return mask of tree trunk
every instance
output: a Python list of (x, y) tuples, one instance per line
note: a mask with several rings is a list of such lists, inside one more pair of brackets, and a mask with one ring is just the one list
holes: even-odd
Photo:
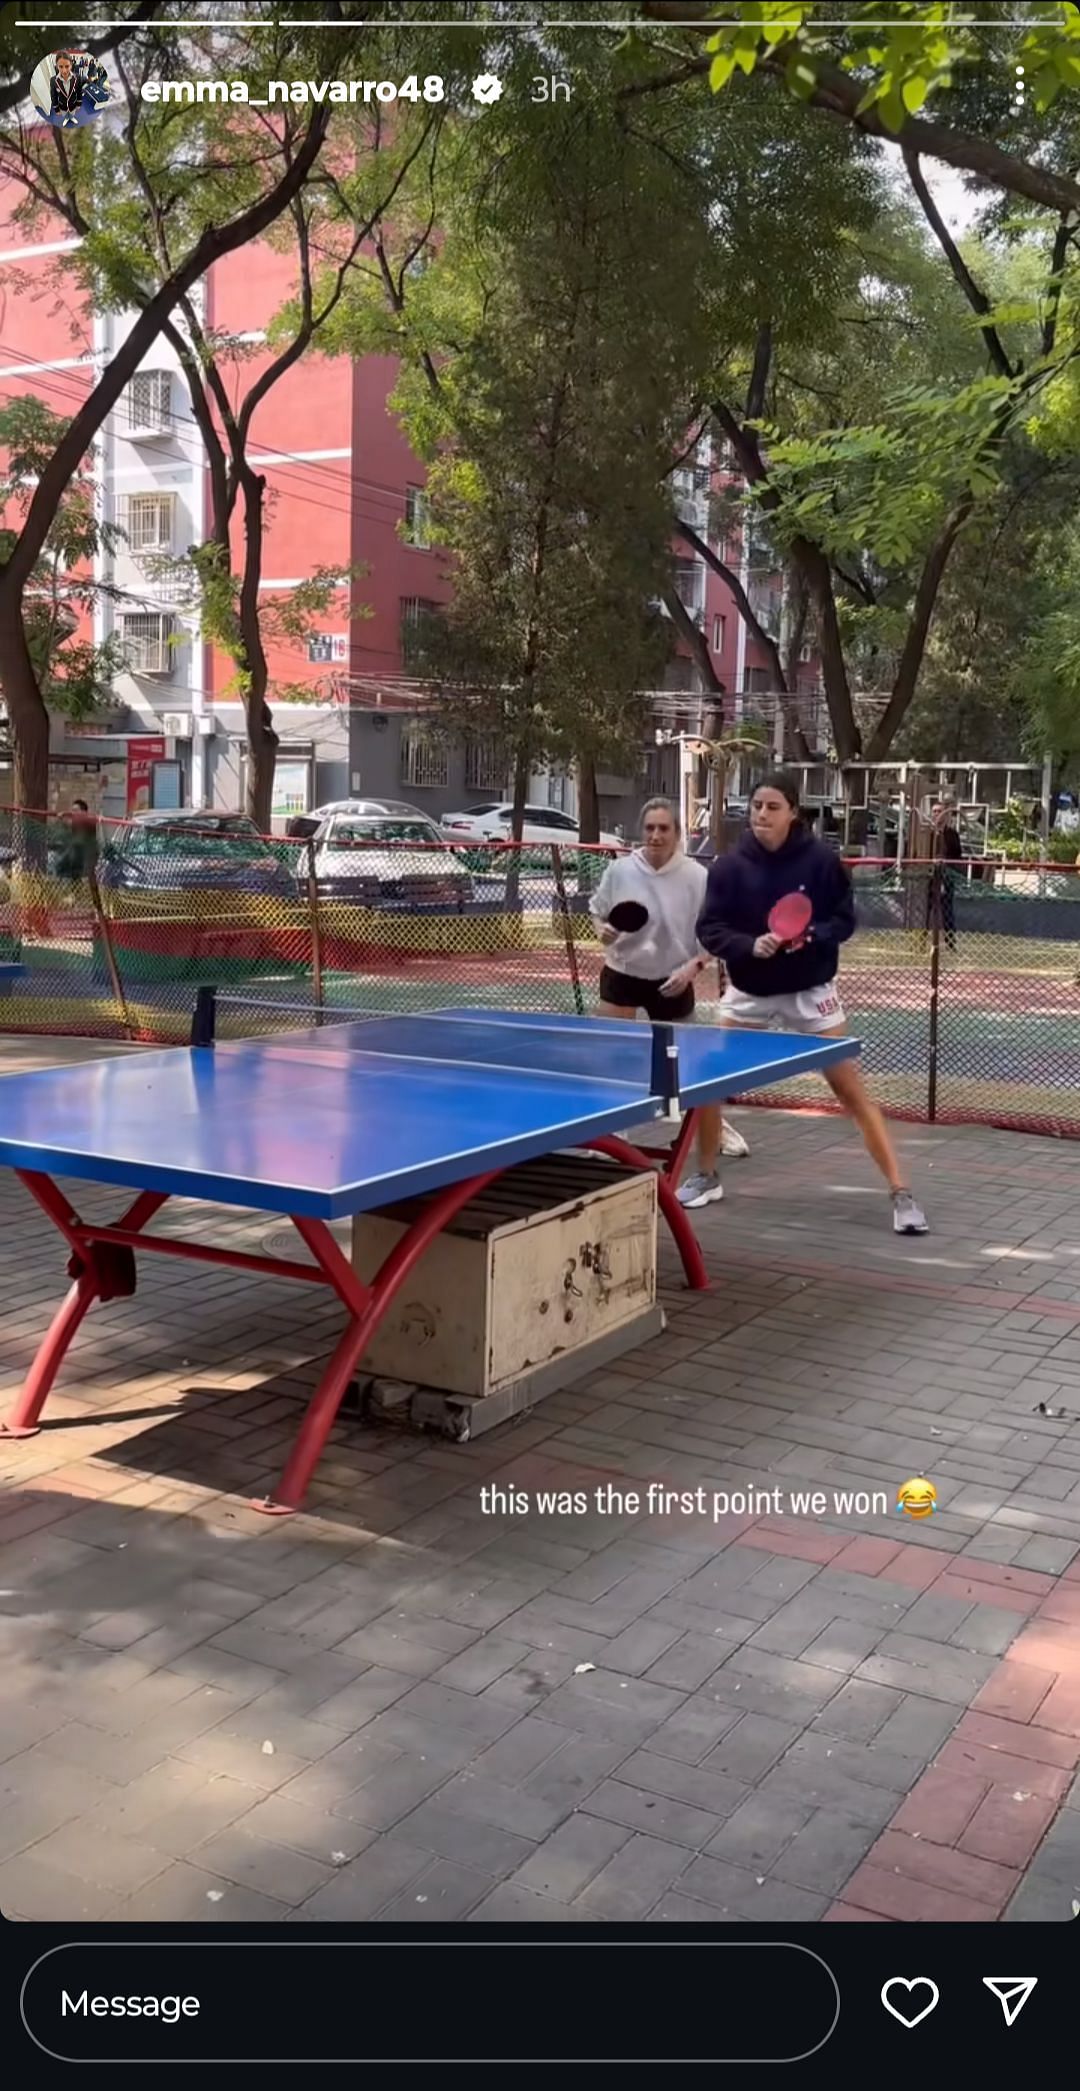
[(926, 557), (916, 590), (912, 613), (890, 697), (873, 733), (866, 751), (868, 760), (881, 761), (885, 759), (915, 695), (935, 607), (947, 564), (956, 540), (974, 508), (974, 499), (966, 496), (948, 518)]
[(861, 752), (861, 738), (855, 716), (840, 630), (836, 602), (828, 560), (818, 546), (799, 536), (792, 543), (792, 554), (817, 614), (823, 681), (837, 758), (841, 764), (859, 759)]
[(241, 469), (245, 516), (245, 562), (239, 602), (239, 621), (243, 652), (244, 696), (248, 748), (246, 810), (263, 835), (270, 833), (275, 768), (279, 740), (266, 699), (269, 678), (259, 616), (259, 584), (262, 562), (265, 479), (245, 464)]
[(23, 525), (0, 572), (0, 578), (9, 573), (20, 592), (30, 578), (68, 483), (123, 390), (147, 354), (175, 306), (212, 265), (258, 237), (271, 226), (300, 191), (322, 147), (329, 121), (329, 108), (317, 109), (301, 142), (281, 178), (254, 205), (220, 227), (207, 227), (181, 266), (171, 275), (144, 307), (89, 395), (70, 421), (38, 481)]
[(688, 611), (672, 584), (663, 587), (662, 595), (675, 631), (688, 647), (701, 677), (703, 689), (709, 694), (723, 696), (725, 686), (715, 671), (705, 635)]
[[(800, 534), (791, 540), (790, 555), (816, 613), (825, 693), (838, 761), (842, 763), (857, 759), (861, 752), (861, 739), (855, 716), (841, 638), (830, 564), (820, 547)], [(768, 473), (757, 433), (743, 424), (723, 400), (716, 400), (712, 409), (715, 419), (732, 446), (748, 483), (759, 490), (763, 512), (772, 513), (779, 507), (779, 496), (767, 485)], [(783, 664), (778, 661), (779, 671), (783, 678)]]
[[(7, 705), (14, 756), (14, 805), (23, 812), (47, 814), (50, 717), (41, 695), (26, 642), (20, 607), (21, 590), (0, 576), (0, 681)], [(44, 860), (45, 823), (17, 820), (16, 845), (21, 862)]]
[(245, 810), (263, 835), (269, 835), (271, 827), (274, 781), (279, 738), (272, 724), (272, 716), (261, 694), (257, 696), (254, 689), (246, 702), (247, 748)]
[(522, 840), (531, 764), (531, 759), (528, 741), (524, 739), (518, 745), (515, 756), (511, 822), (511, 838), (512, 848), (509, 858), (505, 888), (505, 897), (508, 908), (516, 908), (520, 893)]
[(578, 763), (578, 822), (579, 838), (582, 843), (599, 843), (600, 829), (599, 800), (595, 759), (591, 757), (581, 757)]

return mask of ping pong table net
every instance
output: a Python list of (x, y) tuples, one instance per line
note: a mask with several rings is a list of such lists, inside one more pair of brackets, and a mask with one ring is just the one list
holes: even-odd
[(522, 1073), (562, 1074), (634, 1087), (644, 1101), (658, 1098), (670, 1111), (677, 1107), (679, 1090), (678, 1026), (673, 1024), (593, 1024), (589, 1019), (536, 1016), (479, 1008), (407, 1012), (230, 993), (207, 987), (198, 989), (189, 1044), (202, 1049), (248, 1041), (253, 1043), (340, 1030), (342, 1050), (490, 1066)]

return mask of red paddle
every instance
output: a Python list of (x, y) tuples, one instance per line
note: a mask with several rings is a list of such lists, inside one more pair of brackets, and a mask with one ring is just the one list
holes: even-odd
[(615, 904), (610, 910), (607, 919), (610, 926), (620, 933), (632, 933), (644, 927), (648, 920), (648, 910), (645, 905), (634, 901), (623, 901)]
[(806, 940), (804, 934), (812, 921), (813, 907), (810, 897), (803, 891), (788, 894), (775, 903), (768, 916), (768, 930), (790, 948)]

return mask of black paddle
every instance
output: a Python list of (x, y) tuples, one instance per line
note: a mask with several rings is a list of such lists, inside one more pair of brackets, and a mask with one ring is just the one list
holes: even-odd
[(623, 901), (615, 904), (609, 912), (607, 919), (610, 926), (620, 933), (630, 933), (643, 929), (649, 918), (649, 912), (646, 906), (641, 903), (633, 901)]

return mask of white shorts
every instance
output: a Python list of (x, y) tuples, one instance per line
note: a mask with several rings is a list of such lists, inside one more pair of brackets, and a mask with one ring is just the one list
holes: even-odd
[(720, 1022), (736, 1026), (758, 1029), (776, 1028), (788, 1032), (810, 1035), (843, 1029), (846, 1021), (835, 981), (794, 993), (759, 998), (745, 993), (728, 983), (719, 1005)]

